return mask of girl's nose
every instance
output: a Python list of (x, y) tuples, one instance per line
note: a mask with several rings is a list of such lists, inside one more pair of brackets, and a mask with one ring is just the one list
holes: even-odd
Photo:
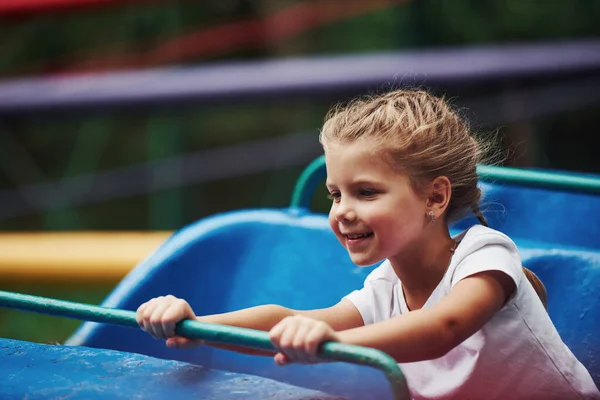
[(356, 213), (347, 203), (341, 202), (336, 205), (335, 217), (338, 222), (343, 222), (347, 223), (356, 220)]

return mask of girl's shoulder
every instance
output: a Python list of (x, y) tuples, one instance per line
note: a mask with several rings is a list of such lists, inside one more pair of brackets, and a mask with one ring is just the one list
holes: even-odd
[(447, 278), (447, 284), (451, 287), (462, 279), (474, 274), (491, 270), (502, 271), (512, 278), (518, 288), (522, 279), (522, 261), (516, 244), (504, 233), (482, 225), (475, 225), (453, 237), (459, 242), (448, 269)]
[(457, 241), (458, 245), (456, 249), (457, 254), (459, 251), (465, 255), (474, 252), (488, 246), (500, 246), (505, 247), (507, 251), (511, 252), (518, 253), (518, 248), (511, 238), (502, 232), (483, 225), (474, 225), (458, 234), (453, 236), (453, 239)]

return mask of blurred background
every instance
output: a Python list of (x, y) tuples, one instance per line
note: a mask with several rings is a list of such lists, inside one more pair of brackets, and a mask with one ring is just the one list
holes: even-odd
[[(600, 2), (596, 0), (464, 0), (280, 1), (268, 0), (175, 1), (163, 0), (0, 0), (0, 289), (98, 304), (132, 267), (159, 245), (171, 232), (208, 215), (237, 209), (287, 206), (297, 177), (306, 165), (321, 153), (317, 132), (329, 107), (356, 95), (404, 86), (420, 86), (452, 99), (479, 133), (496, 136), (507, 166), (551, 169), (594, 174), (600, 173), (600, 135)], [(0, 336), (33, 341), (63, 341), (74, 331), (79, 322), (0, 309)], [(315, 199), (314, 209), (325, 212), (328, 204), (324, 194)]]

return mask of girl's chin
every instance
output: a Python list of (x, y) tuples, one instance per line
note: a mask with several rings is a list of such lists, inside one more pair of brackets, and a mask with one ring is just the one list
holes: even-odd
[(352, 256), (354, 255), (350, 254), (350, 257), (353, 263), (359, 267), (364, 268), (370, 267), (382, 261), (381, 259), (376, 259), (357, 256)]

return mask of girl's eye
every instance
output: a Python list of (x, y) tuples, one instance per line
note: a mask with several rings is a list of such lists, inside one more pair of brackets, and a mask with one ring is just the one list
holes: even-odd
[(336, 192), (332, 192), (328, 194), (327, 198), (334, 201), (339, 200), (340, 196), (341, 197), (340, 193)]
[(370, 189), (364, 189), (360, 190), (360, 195), (364, 197), (373, 197), (378, 193), (374, 190)]

